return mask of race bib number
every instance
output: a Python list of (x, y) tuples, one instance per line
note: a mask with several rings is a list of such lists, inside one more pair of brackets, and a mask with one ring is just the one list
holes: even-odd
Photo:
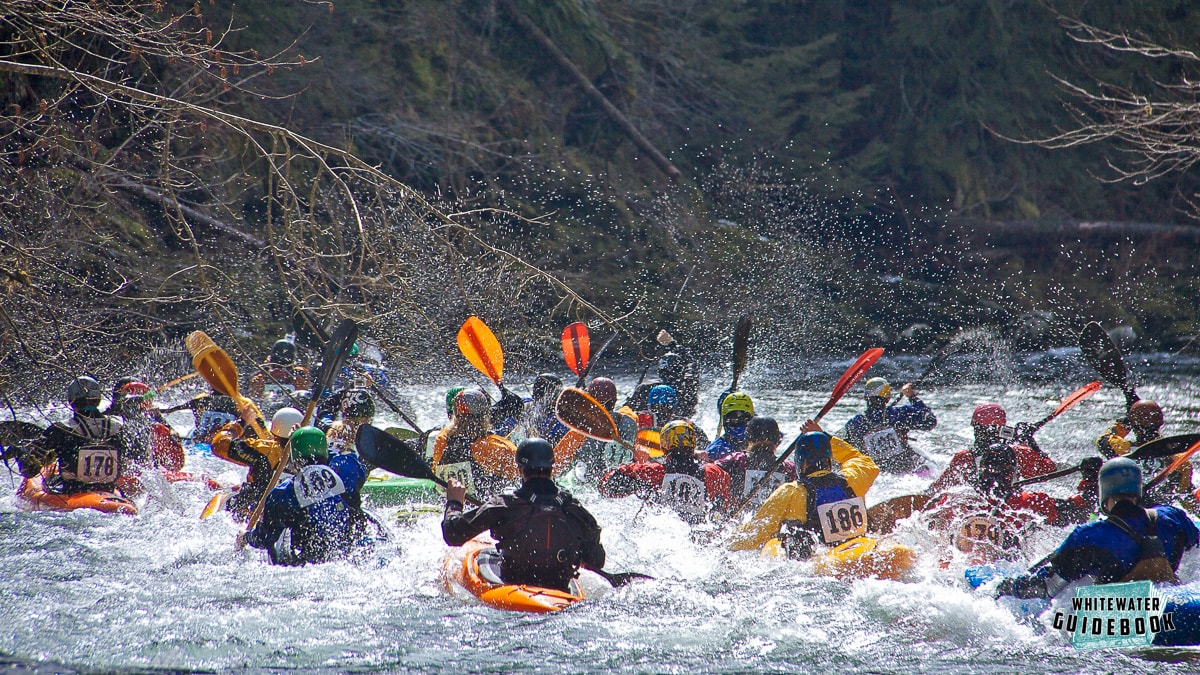
[(860, 496), (848, 499), (819, 505), (816, 507), (825, 543), (831, 545), (856, 537), (863, 536), (866, 532), (866, 509), (864, 501)]
[(701, 479), (685, 474), (668, 474), (664, 478), (659, 491), (659, 500), (663, 503), (668, 504), (679, 513), (686, 516), (703, 517), (705, 510), (705, 499), (706, 491), (705, 484)]
[[(755, 502), (760, 505), (777, 488), (787, 482), (785, 473), (775, 472), (768, 477), (763, 485), (755, 496)], [(767, 476), (767, 472), (763, 470), (755, 470), (747, 469), (745, 472), (745, 478), (743, 491), (743, 495), (749, 495), (756, 485)]]
[(633, 461), (633, 452), (616, 441), (610, 441), (604, 444), (604, 459), (606, 467), (611, 469)]
[(886, 459), (898, 454), (904, 450), (903, 446), (897, 433), (892, 427), (867, 434), (863, 437), (864, 450), (867, 455), (873, 459)]
[(91, 484), (105, 484), (115, 482), (119, 475), (119, 452), (116, 447), (106, 446), (84, 446), (78, 452), (75, 481)]
[(963, 519), (955, 529), (955, 548), (964, 553), (972, 553), (976, 547), (982, 545), (993, 548), (1002, 548), (1002, 526), (993, 519), (985, 515), (976, 514)]
[(434, 469), (434, 473), (444, 481), (449, 482), (452, 478), (455, 479), (466, 488), (469, 494), (475, 494), (475, 486), (470, 462), (461, 462), (453, 464), (440, 464)]
[(321, 465), (307, 466), (294, 478), (293, 483), (294, 494), (299, 504), (302, 508), (329, 498), (343, 494), (347, 491), (339, 475), (327, 466)]
[(197, 425), (193, 436), (206, 436), (213, 433), (222, 427), (227, 423), (237, 421), (238, 418), (234, 415), (226, 413), (211, 411), (206, 411), (202, 415)]

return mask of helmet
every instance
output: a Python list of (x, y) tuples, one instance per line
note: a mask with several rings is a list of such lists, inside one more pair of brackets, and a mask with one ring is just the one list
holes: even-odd
[(1141, 469), (1137, 463), (1125, 457), (1116, 457), (1105, 462), (1101, 467), (1097, 478), (1099, 503), (1102, 510), (1108, 497), (1115, 496), (1131, 496), (1135, 498), (1140, 498), (1142, 494), (1142, 480)]
[(779, 427), (775, 419), (770, 417), (756, 417), (751, 419), (746, 428), (745, 438), (750, 443), (761, 441), (767, 441), (775, 444), (779, 443), (782, 437)]
[(322, 462), (328, 459), (328, 443), (325, 433), (313, 426), (307, 426), (296, 429), (290, 436), (290, 448), (293, 459)]
[(976, 487), (984, 493), (1005, 493), (1010, 491), (1018, 469), (1016, 454), (1011, 445), (1004, 443), (995, 443), (978, 452), (977, 457), (978, 467), (976, 475)]
[(522, 441), (517, 448), (515, 457), (517, 465), (522, 468), (535, 469), (549, 469), (553, 467), (554, 461), (553, 449), (548, 441), (541, 438), (531, 437)]
[(114, 396), (116, 396), (121, 393), (121, 390), (125, 385), (136, 381), (135, 377), (125, 376), (118, 379), (114, 382), (112, 392)]
[(747, 394), (739, 391), (733, 392), (724, 397), (720, 405), (720, 413), (723, 418), (734, 412), (743, 412), (747, 413), (752, 417), (755, 413), (754, 405), (751, 397)]
[(591, 380), (587, 386), (586, 391), (596, 399), (607, 407), (615, 405), (618, 396), (616, 385), (610, 378), (598, 377)]
[(973, 413), (971, 422), (972, 426), (1004, 426), (1007, 420), (1005, 411), (999, 404), (991, 403), (978, 405)]
[(448, 418), (453, 416), (455, 400), (458, 394), (466, 388), (464, 387), (453, 387), (447, 391), (446, 400), (446, 412)]
[(808, 432), (801, 435), (795, 442), (796, 467), (806, 466), (818, 469), (830, 467), (832, 455), (830, 434), (822, 432)]
[(73, 404), (80, 401), (94, 401), (99, 402), (102, 395), (100, 386), (96, 380), (88, 376), (77, 377), (68, 387), (67, 392), (67, 401)]
[(297, 409), (290, 407), (283, 407), (274, 413), (271, 423), (270, 428), (271, 433), (277, 437), (284, 438), (290, 436), (294, 430), (303, 422), (304, 415)]
[(368, 390), (360, 388), (354, 388), (344, 391), (341, 403), (341, 412), (343, 417), (352, 418), (373, 418), (376, 413), (376, 406)]
[(683, 358), (679, 353), (672, 352), (664, 355), (661, 359), (658, 366), (658, 371), (659, 378), (665, 382), (678, 382), (683, 379), (685, 370), (685, 363)]
[(479, 389), (473, 388), (469, 389), (465, 389), (457, 394), (455, 398), (455, 411), (458, 415), (479, 416), (486, 414), (490, 407), (491, 402), (486, 393)]
[(875, 397), (887, 399), (891, 397), (892, 391), (890, 385), (885, 378), (879, 377), (874, 377), (869, 379), (865, 383), (865, 398), (869, 399)]
[(1128, 419), (1131, 426), (1143, 429), (1157, 429), (1162, 426), (1164, 419), (1164, 415), (1161, 406), (1153, 401), (1139, 400), (1130, 407), (1128, 411)]
[(672, 386), (659, 384), (653, 387), (649, 392), (647, 398), (647, 404), (652, 407), (657, 406), (663, 406), (674, 407), (677, 403), (677, 395), (676, 391)]
[(698, 444), (698, 435), (694, 426), (690, 421), (682, 420), (676, 420), (665, 425), (660, 432), (660, 446), (665, 454), (670, 454), (680, 451), (690, 454), (694, 452)]
[(563, 385), (561, 378), (551, 373), (541, 373), (534, 379), (532, 390), (532, 397), (534, 401), (541, 402), (548, 401), (553, 402), (556, 398)]
[(269, 357), (269, 362), (281, 365), (290, 365), (294, 363), (296, 359), (296, 347), (294, 343), (286, 339), (282, 339), (275, 342), (271, 349)]
[(128, 396), (143, 396), (151, 392), (151, 390), (149, 386), (142, 382), (136, 381), (131, 381), (117, 388), (118, 393)]

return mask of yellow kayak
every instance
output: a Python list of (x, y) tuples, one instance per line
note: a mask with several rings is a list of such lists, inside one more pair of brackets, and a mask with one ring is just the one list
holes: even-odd
[[(901, 580), (916, 565), (917, 553), (910, 547), (864, 536), (848, 540), (813, 557), (816, 573), (848, 581), (867, 578)], [(761, 555), (768, 557), (787, 557), (781, 541), (774, 537), (761, 547)]]

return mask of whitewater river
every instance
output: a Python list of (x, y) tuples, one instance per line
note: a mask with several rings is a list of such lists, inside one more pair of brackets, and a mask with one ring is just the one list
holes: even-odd
[[(592, 574), (583, 575), (590, 600), (561, 614), (537, 616), (500, 612), (449, 594), (439, 581), (439, 562), (446, 553), (435, 514), (401, 526), (393, 517), (396, 508), (375, 510), (390, 526), (391, 539), (366, 561), (297, 568), (272, 568), (259, 551), (235, 552), (232, 544), (239, 527), (222, 515), (202, 522), (197, 518), (208, 496), (198, 484), (154, 485), (135, 518), (84, 511), (64, 514), (19, 512), (12, 497), (0, 498), (0, 667), (14, 672), (309, 671), (543, 672), (548, 673), (635, 672), (658, 673), (731, 672), (1195, 672), (1200, 650), (1076, 652), (1061, 636), (1023, 624), (989, 598), (972, 594), (963, 582), (960, 569), (940, 569), (935, 554), (917, 533), (905, 533), (924, 555), (911, 582), (842, 581), (812, 576), (811, 565), (693, 545), (682, 521), (634, 498), (607, 501), (583, 489), (578, 494), (603, 526), (609, 571), (642, 571), (658, 578), (614, 591)], [(1008, 409), (1010, 422), (1040, 419), (1066, 394), (1093, 377), (1068, 352), (972, 365), (957, 377), (943, 378), (922, 392), (940, 419), (936, 431), (914, 435), (915, 445), (945, 464), (952, 452), (970, 443), (969, 415), (978, 402), (998, 401)], [(789, 373), (751, 372), (742, 381), (762, 413), (777, 416), (789, 439), (822, 404), (847, 359), (798, 364)], [(1129, 360), (1140, 377), (1138, 392), (1165, 404), (1169, 433), (1200, 431), (1200, 364), (1163, 356)], [(1108, 387), (1045, 427), (1039, 435), (1043, 447), (1063, 465), (1092, 454), (1091, 442), (1123, 407), (1120, 393)], [(426, 426), (442, 422), (444, 382), (404, 388)], [(882, 476), (868, 496), (868, 503), (922, 489), (930, 479)], [(835, 430), (862, 406), (856, 389), (826, 417), (826, 429)], [(219, 459), (190, 457), (190, 467), (232, 482), (239, 474)], [(716, 425), (714, 402), (726, 375), (703, 395), (699, 420), (711, 434)], [(876, 371), (898, 378), (921, 370), (923, 359), (881, 361)], [(1054, 533), (1032, 544), (1031, 556), (1046, 552), (1062, 535)], [(1200, 580), (1200, 564), (1189, 556), (1180, 576)], [(1075, 481), (1064, 478), (1047, 489), (1065, 495)], [(637, 375), (616, 378), (624, 396)]]

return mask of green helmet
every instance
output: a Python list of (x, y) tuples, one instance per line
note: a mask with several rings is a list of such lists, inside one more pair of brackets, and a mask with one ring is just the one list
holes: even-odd
[(314, 426), (307, 426), (296, 429), (291, 435), (290, 440), (291, 455), (295, 459), (302, 459), (308, 463), (323, 462), (328, 459), (328, 443), (324, 432)]
[(465, 387), (458, 386), (460, 387), (454, 387), (448, 390), (446, 397), (446, 407), (447, 417), (449, 418), (453, 415), (455, 399), (459, 393), (465, 389)]

